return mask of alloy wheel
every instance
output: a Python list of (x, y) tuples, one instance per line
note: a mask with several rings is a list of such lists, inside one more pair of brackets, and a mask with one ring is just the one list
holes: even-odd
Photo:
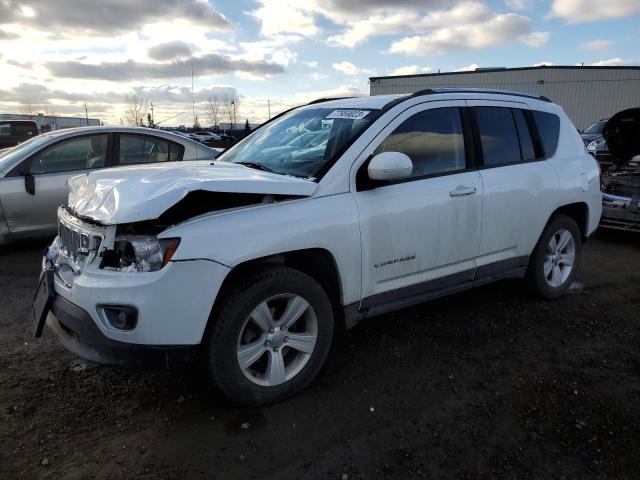
[(314, 350), (318, 334), (318, 321), (313, 307), (301, 296), (293, 294), (280, 294), (263, 301), (253, 309), (241, 328), (237, 342), (237, 356), (238, 364), (245, 377), (257, 385), (271, 387), (287, 382), (297, 375), (308, 362)]
[(576, 253), (576, 247), (574, 238), (570, 231), (566, 229), (562, 229), (551, 236), (546, 249), (546, 254), (544, 262), (544, 275), (546, 280), (549, 285), (555, 288), (562, 286), (567, 280), (573, 271)]

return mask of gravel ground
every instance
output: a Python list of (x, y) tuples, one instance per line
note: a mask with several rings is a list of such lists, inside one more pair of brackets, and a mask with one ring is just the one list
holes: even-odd
[(288, 401), (258, 409), (240, 409), (203, 385), (199, 372), (143, 373), (92, 365), (73, 357), (48, 334), (37, 340), (32, 338), (28, 312), (39, 268), (41, 244), (20, 245), (0, 252), (0, 478), (24, 479), (137, 478), (143, 479), (232, 478), (417, 478), (450, 479), (638, 478), (640, 467), (640, 236), (602, 231), (585, 246), (582, 266), (571, 294), (554, 302), (537, 301), (524, 294), (519, 282), (502, 282), (366, 321), (336, 339), (326, 367), (310, 388)]

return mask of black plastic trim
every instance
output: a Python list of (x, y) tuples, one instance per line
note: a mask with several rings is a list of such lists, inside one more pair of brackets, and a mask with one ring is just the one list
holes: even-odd
[(54, 332), (64, 347), (79, 356), (93, 362), (115, 366), (162, 370), (184, 367), (190, 364), (193, 360), (197, 351), (198, 345), (154, 346), (142, 345), (116, 341), (108, 338), (101, 332), (87, 312), (81, 308), (56, 294), (46, 323), (50, 330)]
[(345, 328), (349, 329), (355, 326), (360, 320), (408, 307), (430, 300), (469, 289), (503, 279), (522, 278), (526, 271), (529, 261), (529, 256), (521, 256), (481, 266), (476, 269), (471, 269), (441, 278), (379, 294), (364, 298), (360, 303), (357, 302), (344, 307)]

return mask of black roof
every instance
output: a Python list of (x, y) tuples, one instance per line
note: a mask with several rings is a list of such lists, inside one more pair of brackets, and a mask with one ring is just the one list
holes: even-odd
[(480, 68), (473, 70), (454, 72), (430, 73), (402, 75), (396, 75), (369, 77), (370, 82), (381, 79), (398, 78), (431, 77), (454, 75), (477, 74), (499, 72), (508, 72), (530, 70), (616, 70), (640, 70), (640, 66), (551, 66), (544, 65), (533, 67), (497, 68)]

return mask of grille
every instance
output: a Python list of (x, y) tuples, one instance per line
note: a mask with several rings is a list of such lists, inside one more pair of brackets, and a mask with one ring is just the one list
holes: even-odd
[(97, 251), (102, 241), (102, 236), (93, 235), (89, 232), (84, 231), (80, 228), (72, 225), (69, 225), (62, 221), (59, 221), (58, 228), (60, 247), (64, 256), (70, 259), (77, 264), (79, 259), (84, 259), (90, 251)]

